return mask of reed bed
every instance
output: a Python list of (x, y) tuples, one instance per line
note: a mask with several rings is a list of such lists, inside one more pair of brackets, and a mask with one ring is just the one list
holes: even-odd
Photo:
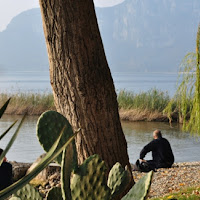
[[(155, 89), (153, 89), (146, 92), (142, 92), (137, 94), (132, 92), (130, 92), (123, 90), (119, 92), (118, 97), (119, 110), (120, 116), (122, 120), (137, 121), (168, 121), (167, 115), (163, 114), (163, 111), (171, 100), (167, 92), (165, 92)], [(25, 93), (21, 92), (16, 93), (18, 94), (0, 93), (0, 107), (7, 99), (11, 97), (11, 101), (6, 111), (6, 114), (23, 114), (27, 113), (29, 115), (39, 115), (47, 110), (55, 110), (53, 95), (50, 93), (33, 93), (29, 92)]]
[(167, 92), (164, 92), (156, 89), (152, 89), (146, 92), (141, 92), (137, 94), (132, 92), (130, 92), (123, 90), (119, 92), (118, 96), (118, 100), (119, 108), (122, 109), (127, 110), (134, 109), (150, 111), (155, 111), (162, 112), (166, 107), (170, 101), (170, 97)]
[(6, 114), (23, 114), (27, 113), (29, 115), (39, 115), (45, 111), (48, 110), (55, 110), (53, 95), (50, 93), (24, 93), (20, 92), (16, 94), (1, 93), (0, 96), (0, 106), (2, 106), (5, 101), (10, 98), (11, 98), (10, 104), (9, 105), (6, 111)]

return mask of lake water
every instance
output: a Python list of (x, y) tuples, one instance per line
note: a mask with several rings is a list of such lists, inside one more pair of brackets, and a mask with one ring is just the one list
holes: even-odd
[[(150, 122), (122, 122), (123, 129), (127, 140), (128, 146), (128, 151), (131, 163), (134, 163), (138, 157), (142, 147), (152, 140), (152, 132), (156, 129), (161, 129), (163, 133), (163, 136), (169, 140), (171, 144), (175, 157), (175, 162), (196, 161), (200, 161), (199, 151), (200, 153), (200, 137), (199, 139), (191, 137), (188, 133), (182, 133), (180, 127), (175, 124), (173, 128), (170, 128), (168, 123)], [(7, 155), (7, 158), (12, 161), (25, 162), (33, 162), (37, 157), (43, 153), (43, 149), (39, 144), (36, 134), (36, 123), (38, 117), (34, 116), (28, 116), (25, 121), (15, 142), (10, 150)], [(5, 115), (0, 121), (0, 134), (15, 120), (21, 118), (21, 116), (15, 116)], [(16, 125), (1, 142), (0, 140), (0, 147), (4, 149), (16, 127)], [(145, 158), (150, 159), (151, 157), (151, 153)]]
[[(155, 88), (159, 89), (163, 91), (168, 91), (170, 95), (174, 94), (176, 87), (177, 78), (178, 74), (176, 73), (121, 73), (113, 72), (112, 74), (114, 81), (115, 87), (117, 92), (124, 89), (129, 91), (133, 91), (136, 93), (143, 91), (146, 91), (150, 89)], [(20, 91), (23, 92), (51, 92), (51, 89), (49, 77), (49, 72), (45, 71), (37, 72), (23, 71), (21, 72), (10, 72), (0, 73), (0, 86), (1, 92), (6, 92), (15, 93)]]
[[(200, 161), (199, 151), (200, 153), (200, 139), (195, 139), (186, 133), (182, 133), (181, 129), (177, 125), (173, 128), (170, 128), (168, 123), (140, 122), (134, 122), (130, 123), (126, 122), (122, 122), (124, 132), (127, 140), (130, 160), (133, 164), (139, 156), (139, 153), (142, 147), (150, 141), (152, 140), (152, 132), (156, 129), (161, 129), (164, 135), (170, 142), (175, 155), (176, 162), (193, 161)], [(152, 88), (156, 88), (164, 91), (168, 91), (171, 96), (174, 94), (178, 75), (175, 73), (112, 73), (116, 90), (118, 92), (123, 89), (136, 92), (146, 91)], [(48, 71), (34, 72), (27, 72), (14, 72), (0, 73), (0, 92), (7, 92), (11, 93), (24, 92), (51, 92), (51, 89)], [(28, 116), (22, 128), (18, 137), (7, 156), (9, 160), (15, 160), (19, 162), (33, 162), (37, 157), (43, 153), (43, 151), (37, 140), (35, 128), (36, 127), (37, 117), (33, 116)], [(0, 134), (16, 119), (19, 119), (19, 116), (5, 116), (0, 121)], [(14, 128), (0, 143), (0, 148), (5, 148), (14, 130)], [(147, 159), (152, 158), (148, 154)]]

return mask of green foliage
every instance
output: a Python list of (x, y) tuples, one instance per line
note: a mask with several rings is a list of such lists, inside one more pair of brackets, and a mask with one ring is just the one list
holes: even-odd
[(109, 173), (107, 184), (111, 191), (112, 198), (114, 198), (119, 195), (125, 191), (127, 187), (130, 183), (132, 179), (132, 175), (131, 175), (129, 170), (124, 170), (120, 163), (116, 163), (112, 168)]
[(26, 185), (22, 188), (17, 191), (13, 196), (14, 197), (16, 197), (20, 199), (21, 200), (42, 200), (42, 198), (39, 193), (34, 187), (29, 184)]
[(137, 109), (153, 111), (159, 111), (161, 112), (166, 107), (170, 100), (170, 98), (167, 92), (163, 92), (159, 90), (155, 89), (152, 89), (146, 92), (142, 92), (138, 94), (134, 94), (133, 92), (128, 92), (123, 90), (119, 92), (118, 97), (118, 103), (120, 108), (127, 109)]
[(6, 147), (2, 154), (0, 156), (0, 167), (6, 154), (9, 150), (14, 142), (16, 138), (23, 123), (25, 118), (25, 116), (24, 116), (21, 121), (12, 137)]
[[(179, 121), (183, 123), (183, 130), (188, 131), (189, 131), (194, 134), (199, 134), (200, 136), (200, 25), (198, 28), (196, 46), (196, 54), (194, 53), (190, 53), (186, 55), (182, 62), (180, 66), (180, 74), (178, 84), (179, 84), (178, 88), (174, 97), (167, 106), (163, 112), (167, 113), (170, 120), (171, 122), (171, 115), (174, 111), (179, 113)], [(172, 105), (176, 104), (176, 106), (175, 107)]]
[[(2, 163), (6, 154), (9, 150), (14, 142), (19, 132), (19, 130), (25, 118), (25, 116), (24, 116), (17, 128), (11, 139), (3, 152), (0, 156), (0, 167)], [(10, 98), (9, 98), (0, 109), (0, 118), (2, 117), (10, 101)], [(18, 121), (15, 121), (4, 133), (0, 135), (0, 140), (4, 139), (3, 138), (16, 123)]]
[[(9, 98), (0, 109), (0, 120), (1, 118), (5, 112), (8, 105), (10, 101), (10, 98)], [(3, 139), (3, 138), (9, 131), (16, 123), (18, 121), (15, 121), (5, 132), (0, 135), (0, 140)]]
[(71, 185), (71, 190), (72, 198), (73, 200), (78, 199), (86, 200), (91, 199), (109, 199), (110, 195), (110, 190), (106, 183), (106, 167), (104, 161), (101, 160), (98, 155), (94, 155), (85, 160), (85, 161), (79, 168), (77, 172), (72, 176)]
[(12, 197), (8, 200), (21, 200), (21, 198), (13, 196), (14, 197)]
[(57, 187), (52, 188), (47, 194), (47, 196), (46, 200), (58, 200), (56, 199), (61, 200), (62, 200), (62, 195), (61, 188)]
[(48, 151), (46, 155), (35, 167), (31, 172), (16, 182), (10, 186), (1, 191), (0, 192), (0, 199), (4, 199), (6, 198), (20, 189), (33, 179), (36, 176), (46, 167), (50, 164), (49, 163), (53, 161), (74, 139), (75, 135), (71, 136), (65, 144), (59, 149), (57, 149), (57, 147), (64, 132), (65, 127), (64, 127), (61, 132), (60, 135), (56, 141), (52, 146), (50, 150)]
[(73, 161), (72, 163), (74, 153), (72, 145), (73, 145), (71, 142), (70, 144), (63, 152), (61, 166), (61, 187), (63, 200), (70, 200), (71, 198), (70, 180), (73, 167)]
[[(129, 171), (123, 169), (119, 163), (115, 164), (109, 173), (108, 186), (106, 181), (107, 169), (104, 161), (102, 161), (98, 155), (94, 155), (85, 160), (83, 164), (78, 167), (77, 160), (77, 155), (74, 140), (75, 134), (73, 134), (72, 129), (68, 121), (60, 114), (54, 111), (48, 111), (39, 118), (37, 126), (38, 136), (43, 146), (48, 145), (51, 147), (47, 152), (46, 156), (39, 162), (31, 172), (4, 190), (0, 191), (0, 199), (4, 199), (13, 194), (15, 195), (11, 199), (23, 200), (24, 199), (42, 199), (37, 191), (31, 186), (26, 184), (28, 183), (44, 169), (48, 164), (62, 153), (61, 172), (61, 188), (54, 188), (50, 190), (46, 198), (50, 200), (55, 199), (74, 200), (79, 199), (83, 200), (92, 199), (101, 199), (108, 200), (118, 198), (127, 188), (131, 181), (132, 177)], [(133, 196), (145, 198), (148, 192), (152, 176), (152, 171), (148, 177), (149, 178), (142, 178), (131, 190), (125, 198), (128, 199)], [(54, 136), (50, 137), (52, 133)]]
[[(64, 131), (63, 135), (57, 148), (59, 149), (62, 146), (67, 142), (70, 137), (74, 135), (72, 130), (71, 126), (68, 121), (64, 116), (59, 113), (55, 111), (47, 111), (42, 114), (38, 120), (37, 125), (37, 133), (38, 139), (41, 145), (46, 152), (48, 152), (51, 147), (57, 139), (58, 138), (63, 127), (66, 127)], [(77, 165), (77, 155), (74, 154), (73, 159), (73, 163), (76, 168)], [(58, 164), (59, 163), (61, 163), (62, 159), (62, 154), (57, 157)], [(75, 141), (73, 141), (73, 146), (74, 152), (76, 152)]]
[(138, 200), (142, 200), (146, 199), (148, 194), (151, 183), (152, 178), (153, 174), (153, 171), (150, 172), (141, 178), (132, 188), (128, 193), (127, 195), (122, 198), (122, 200), (129, 200), (133, 199)]
[[(71, 192), (71, 198), (66, 199), (68, 200), (74, 200), (79, 199), (83, 200), (94, 199), (104, 200), (117, 199), (118, 195), (122, 194), (126, 189), (129, 184), (132, 177), (128, 175), (131, 173), (123, 169), (119, 163), (116, 163), (110, 171), (108, 181), (108, 186), (106, 183), (106, 167), (104, 161), (101, 160), (98, 155), (94, 155), (87, 158), (84, 162), (72, 176), (71, 183), (71, 191), (67, 190), (66, 192)], [(146, 199), (151, 183), (153, 172), (149, 172), (149, 173), (140, 179), (123, 199), (132, 200), (130, 199), (141, 200)], [(55, 199), (56, 193), (54, 195), (52, 190), (50, 199), (49, 194), (47, 198), (48, 200)]]
[[(24, 112), (27, 112), (27, 114), (32, 115), (39, 115), (45, 111), (50, 110), (55, 110), (54, 101), (52, 93), (33, 93), (29, 92), (23, 93), (25, 92), (18, 91), (18, 93), (14, 94), (12, 94), (12, 99), (9, 104), (9, 109), (6, 111), (10, 114), (24, 114)], [(8, 91), (7, 93), (1, 93), (0, 96), (0, 102), (3, 102), (7, 100), (11, 95)]]
[(4, 136), (10, 131), (12, 127), (16, 124), (17, 120), (15, 122), (14, 121), (12, 125), (11, 123), (11, 125), (5, 132), (4, 130), (4, 134), (3, 132), (1, 136), (0, 135), (0, 140), (3, 139)]
[(10, 101), (10, 97), (1, 108), (0, 111), (0, 118), (1, 118), (5, 111)]

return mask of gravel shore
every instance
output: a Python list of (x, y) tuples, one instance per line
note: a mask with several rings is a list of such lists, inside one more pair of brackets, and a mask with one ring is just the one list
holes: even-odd
[[(172, 192), (177, 192), (181, 189), (189, 187), (198, 186), (200, 186), (200, 160), (199, 162), (195, 162), (175, 163), (172, 167), (172, 168), (163, 169), (159, 169), (154, 173), (151, 187), (149, 195), (149, 198), (163, 196)], [(52, 172), (48, 175), (47, 180), (48, 178), (47, 183), (43, 186), (39, 186), (39, 190), (44, 196), (48, 192), (50, 188), (57, 186), (58, 188), (60, 185), (60, 174), (59, 170), (55, 171), (56, 170), (49, 170)], [(16, 180), (22, 177), (26, 172), (27, 168), (29, 168), (31, 164), (17, 163), (14, 162), (12, 163), (14, 172), (15, 172)], [(133, 176), (136, 183), (141, 177), (145, 175), (145, 173), (137, 172), (138, 171), (133, 171)]]
[[(192, 162), (176, 163), (171, 167), (173, 168), (163, 169), (158, 169), (154, 174), (150, 191), (149, 196), (149, 198), (162, 196), (172, 192), (176, 192), (183, 188), (187, 187), (200, 186), (200, 161), (198, 162)], [(146, 174), (144, 173), (133, 171), (134, 180), (137, 182), (138, 178), (139, 179)]]

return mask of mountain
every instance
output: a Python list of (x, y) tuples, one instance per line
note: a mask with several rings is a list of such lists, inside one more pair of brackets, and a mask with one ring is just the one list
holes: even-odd
[[(198, 0), (135, 0), (127, 0), (122, 3), (113, 7), (103, 8), (96, 8), (96, 11), (100, 30), (111, 71), (128, 71), (139, 72), (158, 71), (173, 72), (177, 71), (180, 62), (187, 52), (195, 51), (195, 44), (197, 28), (200, 18), (200, 1)], [(14, 18), (8, 26), (6, 30), (0, 33), (0, 68), (8, 69), (33, 70), (48, 70), (48, 62), (45, 43), (43, 34), (41, 16), (39, 9), (33, 9), (22, 13)]]
[(111, 66), (114, 67), (116, 71), (130, 70), (139, 71), (177, 71), (178, 66), (187, 52), (195, 51), (197, 26), (200, 21), (200, 0), (140, 0), (126, 0), (125, 2), (117, 6), (109, 8), (97, 8), (97, 14), (101, 32), (108, 60)]
[(42, 70), (48, 69), (48, 60), (46, 50), (46, 46), (42, 26), (42, 22), (41, 17), (40, 10), (36, 8), (37, 9), (32, 9), (24, 12), (14, 17), (10, 23), (7, 27), (5, 31), (0, 32), (0, 67), (9, 70), (37, 70), (35, 71)]

